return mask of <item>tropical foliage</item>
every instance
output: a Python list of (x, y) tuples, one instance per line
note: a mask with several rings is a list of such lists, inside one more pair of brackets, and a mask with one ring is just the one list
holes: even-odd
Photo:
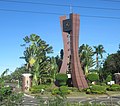
[[(61, 49), (60, 54), (60, 56), (58, 55), (54, 57), (50, 57), (50, 53), (54, 52), (53, 51), (52, 47), (43, 40), (39, 36), (35, 34), (31, 34), (30, 36), (25, 36), (27, 37), (23, 38), (24, 43), (25, 44), (21, 45), (25, 49), (23, 53), (23, 56), (19, 58), (26, 60), (25, 61), (25, 65), (15, 69), (15, 71), (10, 75), (9, 79), (12, 80), (12, 79), (22, 81), (22, 74), (25, 73), (31, 73), (32, 75), (32, 87), (30, 88), (30, 92), (33, 93), (40, 93), (43, 88), (46, 92), (48, 91), (55, 95), (57, 94), (62, 96), (68, 94), (72, 92), (78, 92), (78, 89), (73, 87), (68, 87), (67, 83), (66, 83), (68, 79), (67, 75), (59, 73), (64, 55), (64, 53), (63, 49)], [(84, 44), (79, 47), (79, 51), (80, 61), (86, 77), (89, 83), (90, 80), (90, 84), (91, 86), (91, 82), (96, 81), (96, 85), (93, 85), (87, 89), (85, 89), (87, 94), (88, 93), (94, 93), (101, 94), (106, 93), (106, 87), (108, 91), (109, 90), (119, 90), (119, 86), (117, 85), (113, 85), (107, 88), (106, 85), (101, 87), (103, 80), (104, 82), (111, 81), (113, 78), (114, 73), (116, 73), (120, 71), (120, 50), (117, 51), (117, 53), (111, 54), (109, 54), (104, 63), (103, 53), (105, 53), (105, 51), (103, 45), (93, 46), (93, 47), (87, 44)], [(5, 94), (5, 92), (8, 98), (11, 94), (12, 94), (9, 89), (10, 88), (4, 88), (4, 82), (3, 78), (9, 78), (7, 77), (9, 76), (5, 77), (6, 73), (10, 70), (6, 69), (4, 73), (1, 75), (0, 82), (0, 91), (1, 95)], [(58, 85), (60, 86), (57, 86), (53, 83), (58, 81)], [(5, 91), (4, 93), (2, 92)]]
[(99, 79), (99, 75), (96, 73), (91, 73), (87, 75), (87, 79), (92, 82), (94, 81), (98, 81)]
[(51, 61), (49, 56), (47, 55), (50, 53), (52, 53), (52, 47), (43, 40), (40, 38), (41, 37), (35, 34), (31, 34), (30, 36), (26, 36), (23, 40), (24, 40), (25, 44), (21, 45), (25, 47), (24, 56), (20, 58), (26, 59), (25, 60), (27, 65), (26, 66), (27, 71), (31, 73), (32, 73), (33, 77), (33, 81), (32, 83), (33, 85), (37, 85), (41, 83), (45, 83), (45, 79), (49, 77), (50, 76), (51, 66)]
[(119, 73), (120, 71), (120, 52), (118, 51), (117, 53), (111, 54), (108, 56), (103, 65), (103, 69), (104, 69), (103, 73), (105, 77), (105, 78), (109, 75), (115, 76), (114, 75), (115, 73)]
[(89, 88), (91, 93), (96, 94), (105, 94), (106, 92), (106, 87), (104, 86), (98, 85), (94, 85)]
[(59, 85), (59, 86), (63, 86), (66, 85), (68, 79), (67, 74), (58, 73), (56, 76), (56, 81), (58, 81)]
[(94, 66), (94, 60), (92, 56), (94, 55), (93, 52), (93, 51), (92, 47), (86, 44), (85, 46), (83, 43), (83, 45), (79, 47), (80, 63), (81, 62), (83, 70), (84, 70), (85, 75), (87, 75), (92, 67)]
[(96, 54), (96, 67), (99, 71), (99, 69), (101, 66), (102, 60), (101, 60), (103, 57), (103, 53), (107, 52), (105, 51), (103, 45), (97, 45), (99, 46), (94, 46), (95, 51), (94, 52), (95, 56)]

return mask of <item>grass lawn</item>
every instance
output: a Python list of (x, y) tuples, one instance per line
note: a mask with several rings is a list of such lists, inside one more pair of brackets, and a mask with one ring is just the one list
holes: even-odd
[[(66, 96), (68, 97), (73, 97), (86, 98), (93, 98), (100, 97), (113, 96), (120, 96), (120, 91), (107, 91), (107, 94), (87, 94), (84, 92), (71, 92), (71, 93)], [(50, 93), (52, 92), (45, 92), (43, 95), (39, 93), (40, 94), (33, 94), (27, 93), (33, 96), (37, 96), (46, 97), (51, 98), (49, 97), (53, 97), (55, 96)]]

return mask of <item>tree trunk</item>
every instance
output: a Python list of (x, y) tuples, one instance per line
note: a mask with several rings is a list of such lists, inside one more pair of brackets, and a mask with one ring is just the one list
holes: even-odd
[(99, 67), (98, 56), (98, 54), (96, 54), (96, 66), (97, 70)]

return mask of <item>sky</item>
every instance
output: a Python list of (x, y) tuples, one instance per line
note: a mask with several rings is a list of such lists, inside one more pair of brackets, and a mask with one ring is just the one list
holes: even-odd
[(63, 48), (63, 43), (61, 30), (60, 25), (60, 21), (59, 17), (63, 15), (67, 15), (68, 18), (70, 16), (68, 15), (71, 11), (74, 13), (80, 14), (80, 24), (79, 45), (86, 44), (90, 45), (91, 46), (96, 46), (100, 44), (102, 44), (104, 47), (107, 53), (112, 54), (110, 53), (115, 53), (118, 49), (120, 41), (120, 9), (119, 4), (120, 6), (120, 0), (0, 0), (0, 61), (0, 73), (2, 73), (5, 69), (9, 68), (10, 72), (13, 72), (17, 67), (21, 67), (25, 62), (26, 61), (20, 59), (19, 57), (23, 56), (23, 52), (25, 49), (19, 45), (24, 44), (23, 39), (25, 36), (29, 36), (31, 34), (36, 34), (38, 35), (49, 44), (53, 47), (54, 52), (52, 55), (54, 56), (59, 55), (60, 50)]

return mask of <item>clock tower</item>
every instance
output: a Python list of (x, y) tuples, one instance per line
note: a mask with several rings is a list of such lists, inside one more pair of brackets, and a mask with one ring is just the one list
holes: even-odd
[(60, 17), (60, 21), (62, 32), (63, 39), (64, 45), (64, 53), (62, 65), (60, 71), (60, 73), (64, 73), (68, 75), (68, 77), (71, 81), (70, 83), (75, 87), (80, 88), (78, 89), (83, 89), (88, 87), (87, 80), (86, 82), (85, 76), (81, 67), (78, 51), (79, 39), (79, 32), (80, 20), (80, 16), (77, 14), (75, 14), (71, 13), (69, 17), (71, 18), (67, 19), (66, 20), (66, 16), (62, 16)]

